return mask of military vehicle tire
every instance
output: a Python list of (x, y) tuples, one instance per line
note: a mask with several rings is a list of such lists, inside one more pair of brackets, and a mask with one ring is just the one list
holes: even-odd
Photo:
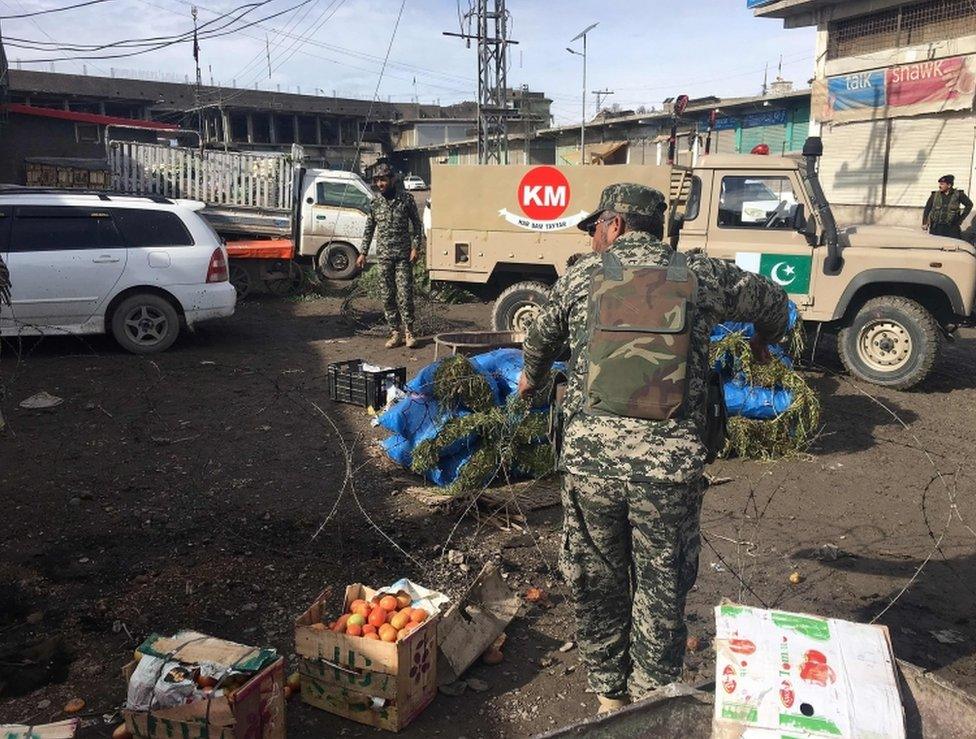
[(939, 327), (933, 315), (915, 300), (897, 296), (881, 296), (867, 301), (859, 310), (849, 325), (839, 332), (838, 347), (843, 364), (852, 375), (867, 382), (900, 390), (908, 389), (922, 382), (932, 369), (940, 347), (941, 335)]
[(496, 300), (492, 313), (492, 327), (494, 331), (505, 331), (526, 332), (542, 306), (547, 300), (549, 289), (544, 283), (532, 281), (526, 281), (517, 283), (503, 291)]
[(356, 276), (359, 270), (356, 265), (356, 261), (359, 255), (358, 251), (350, 244), (342, 242), (333, 242), (322, 248), (317, 259), (317, 265), (320, 276), (329, 280), (347, 280)]

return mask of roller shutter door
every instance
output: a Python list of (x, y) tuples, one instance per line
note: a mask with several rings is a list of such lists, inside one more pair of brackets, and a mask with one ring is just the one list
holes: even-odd
[(958, 115), (942, 115), (892, 120), (886, 201), (885, 205), (922, 207), (933, 190), (937, 189), (938, 178), (946, 174), (954, 174), (956, 187), (970, 191), (974, 141), (976, 137), (976, 118), (972, 114)]
[(750, 153), (754, 147), (760, 144), (766, 144), (769, 148), (771, 156), (778, 156), (783, 154), (786, 141), (786, 125), (776, 125), (772, 126), (759, 126), (742, 129), (742, 140), (741, 153), (746, 154)]
[(883, 200), (885, 155), (887, 140), (887, 120), (854, 123), (825, 127), (822, 134), (824, 152), (820, 167), (820, 175), (828, 201), (834, 204), (871, 205), (881, 205)]
[(791, 140), (788, 142), (787, 151), (792, 152), (802, 151), (803, 146), (809, 135), (810, 113), (808, 109), (800, 110), (799, 109), (794, 112), (794, 120)]

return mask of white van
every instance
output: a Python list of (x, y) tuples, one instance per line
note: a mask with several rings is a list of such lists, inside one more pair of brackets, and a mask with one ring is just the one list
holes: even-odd
[(184, 327), (191, 329), (199, 322), (233, 315), (237, 295), (228, 280), (227, 252), (213, 228), (197, 213), (204, 203), (160, 197), (77, 193), (60, 190), (18, 189), (0, 191), (0, 253), (10, 272), (12, 307), (0, 307), (0, 336), (111, 333), (123, 348), (138, 355), (162, 351), (171, 346)]

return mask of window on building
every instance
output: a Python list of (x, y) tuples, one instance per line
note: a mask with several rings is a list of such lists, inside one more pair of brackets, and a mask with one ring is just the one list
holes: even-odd
[(112, 210), (115, 220), (128, 245), (134, 247), (177, 246), (190, 246), (194, 244), (194, 240), (178, 215), (172, 212), (156, 210), (119, 208)]
[(793, 225), (793, 217), (798, 201), (790, 179), (785, 177), (728, 176), (722, 179), (719, 203), (718, 226), (729, 228), (782, 229), (791, 229)]
[(367, 212), (369, 204), (369, 197), (354, 186), (346, 183), (336, 182), (318, 182), (316, 202), (318, 205), (351, 208)]
[(76, 142), (81, 143), (100, 143), (100, 130), (97, 124), (80, 123), (76, 123), (75, 128)]
[(21, 207), (16, 209), (10, 239), (10, 251), (17, 252), (80, 250), (124, 247), (124, 242), (109, 213), (85, 208), (67, 207)]
[(927, 0), (923, 2), (906, 3), (900, 6), (865, 15), (833, 21), (829, 25), (828, 59), (842, 58), (904, 46), (920, 44), (968, 35), (976, 34), (976, 5), (970, 0)]

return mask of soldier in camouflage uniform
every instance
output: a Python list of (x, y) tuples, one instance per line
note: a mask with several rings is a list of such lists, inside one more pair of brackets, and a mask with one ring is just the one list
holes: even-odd
[(662, 243), (664, 198), (657, 190), (626, 182), (604, 189), (598, 210), (579, 225), (593, 237), (592, 252), (573, 265), (556, 283), (524, 341), (524, 369), (518, 390), (526, 398), (541, 384), (556, 357), (567, 343), (571, 351), (568, 382), (563, 405), (564, 424), (560, 468), (563, 472), (564, 535), (560, 561), (575, 604), (580, 652), (589, 669), (589, 688), (600, 695), (600, 712), (611, 710), (681, 677), (687, 634), (684, 618), (686, 596), (697, 577), (699, 547), (699, 516), (706, 485), (704, 470), (707, 451), (703, 442), (710, 330), (723, 321), (754, 321), (758, 334), (752, 345), (757, 361), (769, 361), (768, 344), (781, 340), (787, 328), (787, 298), (782, 289), (760, 276), (745, 272), (733, 264), (698, 254), (688, 255), (687, 267), (697, 278), (697, 299), (691, 317), (685, 411), (673, 420), (651, 421), (614, 415), (594, 415), (584, 412), (585, 369), (589, 367), (588, 322), (590, 277), (609, 248), (623, 265), (668, 265), (673, 249)]
[(378, 262), (382, 278), (385, 317), (392, 333), (385, 345), (389, 348), (405, 345), (409, 348), (417, 346), (413, 334), (414, 308), (414, 285), (412, 264), (416, 261), (423, 238), (423, 226), (412, 194), (396, 187), (393, 169), (388, 164), (379, 164), (374, 173), (374, 183), (380, 192), (372, 201), (362, 241), (361, 253), (357, 261), (358, 268), (363, 269), (373, 236), (376, 232)]
[(962, 239), (961, 224), (973, 209), (973, 203), (962, 190), (954, 189), (954, 175), (946, 175), (938, 180), (939, 190), (932, 192), (923, 212), (923, 228), (928, 229), (931, 234), (951, 237)]

